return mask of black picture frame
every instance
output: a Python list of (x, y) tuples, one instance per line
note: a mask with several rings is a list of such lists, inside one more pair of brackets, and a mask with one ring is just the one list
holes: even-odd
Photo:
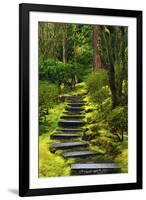
[[(19, 118), (20, 116), (19, 125), (20, 134), (19, 137), (19, 195), (22, 196), (48, 195), (62, 194), (75, 193), (86, 193), (91, 192), (112, 191), (121, 190), (142, 189), (142, 11), (125, 10), (96, 8), (78, 7), (63, 6), (53, 5), (29, 4), (20, 4), (19, 7), (19, 66), (20, 64), (19, 73), (19, 98)], [(30, 110), (29, 99), (29, 82), (30, 84), (29, 75), (29, 57), (30, 59), (29, 50), (29, 13), (32, 11), (44, 12), (63, 13), (69, 13), (78, 14), (111, 16), (128, 17), (132, 17), (136, 18), (137, 24), (137, 109), (137, 171), (137, 178), (136, 182), (132, 183), (125, 183), (102, 185), (78, 186), (68, 187), (64, 187), (36, 189), (30, 189), (29, 184), (29, 175), (30, 177), (29, 168), (29, 130), (29, 114)]]

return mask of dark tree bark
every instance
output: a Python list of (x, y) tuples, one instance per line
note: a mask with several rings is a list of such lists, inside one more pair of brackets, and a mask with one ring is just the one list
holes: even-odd
[(105, 33), (104, 28), (103, 26), (100, 26), (101, 31), (102, 31), (104, 41), (106, 48), (108, 60), (107, 58), (107, 66), (109, 78), (109, 84), (112, 96), (112, 106), (114, 109), (117, 105), (117, 94), (115, 82), (115, 70), (114, 63), (115, 65), (114, 58), (114, 52), (112, 51), (112, 47), (113, 43), (111, 35), (110, 35), (114, 30), (111, 26), (110, 29), (110, 33)]
[(114, 109), (117, 105), (117, 97), (116, 93), (115, 78), (115, 71), (114, 66), (115, 65), (111, 64), (110, 65), (108, 68), (109, 79), (109, 83), (112, 95), (112, 106)]
[(127, 65), (126, 67), (126, 62), (125, 51), (127, 43), (125, 36), (127, 36), (124, 34), (126, 34), (124, 30), (124, 27), (120, 27), (121, 35), (121, 44), (122, 42), (121, 47), (121, 65), (122, 63), (121, 73), (120, 77), (118, 90), (117, 93), (119, 99), (119, 103), (122, 98), (122, 84), (125, 77), (126, 69)]
[(96, 25), (94, 25), (92, 26), (93, 32), (93, 71), (97, 71), (98, 69), (102, 67), (101, 60), (98, 48), (98, 43), (99, 39), (98, 30)]
[(66, 63), (66, 46), (67, 32), (66, 25), (65, 24), (61, 25), (63, 26), (63, 30), (62, 35), (63, 35), (62, 40), (62, 44), (63, 56), (62, 54), (63, 59), (63, 63)]

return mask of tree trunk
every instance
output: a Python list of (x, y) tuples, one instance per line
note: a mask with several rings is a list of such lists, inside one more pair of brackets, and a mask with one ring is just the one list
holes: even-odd
[(93, 30), (93, 71), (97, 71), (100, 67), (101, 69), (102, 63), (101, 65), (101, 60), (100, 55), (98, 49), (98, 43), (99, 39), (97, 26), (95, 25), (94, 24), (92, 28)]
[(122, 131), (122, 135), (121, 140), (123, 143), (124, 139), (124, 135)]
[(108, 69), (109, 77), (109, 83), (112, 95), (112, 108), (115, 108), (117, 104), (117, 97), (116, 93), (115, 78), (115, 71), (113, 63), (112, 65), (111, 63)]
[(120, 59), (121, 57), (121, 62), (122, 66), (121, 67), (121, 71), (119, 83), (118, 92), (119, 103), (121, 103), (122, 95), (122, 85), (126, 71), (126, 61), (125, 54), (126, 44), (125, 35), (124, 28), (122, 27), (120, 28), (121, 32), (122, 43), (121, 48), (121, 54)]
[(66, 47), (65, 49), (66, 44), (66, 40), (64, 36), (63, 37), (63, 44), (62, 42), (63, 48), (63, 63), (66, 63)]
[(62, 46), (63, 50), (62, 48), (63, 52), (63, 56), (62, 54), (63, 58), (63, 63), (66, 63), (66, 43), (67, 33), (66, 26), (67, 25), (63, 24), (63, 35), (62, 42)]
[[(103, 28), (104, 27), (100, 27), (102, 31), (103, 36), (105, 45), (106, 45), (107, 56), (108, 58), (107, 63), (108, 61), (107, 65), (108, 73), (109, 80), (109, 84), (112, 96), (112, 108), (115, 108), (117, 104), (117, 96), (115, 81), (115, 68), (114, 66), (115, 62), (113, 58), (112, 45), (111, 35), (108, 33), (109, 34), (105, 33), (105, 32)], [(111, 27), (111, 32), (113, 31)]]

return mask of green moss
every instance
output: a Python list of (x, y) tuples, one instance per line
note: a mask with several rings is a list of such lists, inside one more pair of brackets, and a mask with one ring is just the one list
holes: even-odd
[(69, 91), (65, 94), (63, 95), (67, 97), (68, 96), (79, 95), (83, 95), (87, 94), (86, 84), (83, 82), (79, 83), (77, 83), (75, 88), (70, 91)]
[(93, 132), (89, 130), (85, 132), (83, 136), (83, 140), (87, 140), (88, 141), (94, 138), (95, 138), (96, 134), (96, 133)]
[(126, 173), (128, 172), (128, 149), (126, 149), (122, 151), (121, 154), (119, 154), (115, 159), (115, 163), (116, 161), (121, 169), (121, 172)]
[(39, 137), (39, 177), (48, 177), (69, 176), (70, 174), (70, 167), (68, 163), (61, 157), (58, 155), (54, 154), (49, 151), (49, 146), (48, 142), (49, 140), (48, 135), (44, 135)]
[[(116, 162), (120, 167), (122, 172), (127, 172), (128, 168), (128, 135), (125, 133), (123, 142), (119, 142), (116, 135), (111, 131), (109, 129), (108, 124), (105, 119), (106, 114), (110, 112), (111, 106), (109, 103), (111, 99), (107, 99), (103, 102), (104, 108), (104, 114), (99, 105), (94, 103), (87, 92), (86, 87), (84, 82), (76, 85), (76, 87), (74, 90), (67, 93), (60, 97), (63, 102), (57, 105), (53, 108), (48, 110), (50, 114), (45, 115), (43, 123), (40, 126), (40, 131), (42, 135), (39, 138), (39, 177), (67, 176), (72, 176), (70, 168), (71, 164), (81, 162), (96, 162), (100, 160), (102, 161), (106, 160), (110, 160)], [(86, 101), (85, 110), (86, 112), (84, 113), (86, 122), (87, 122), (83, 127), (83, 137), (74, 139), (67, 140), (70, 141), (78, 141), (85, 140), (89, 141), (89, 147), (85, 150), (96, 151), (100, 152), (105, 154), (101, 156), (96, 156), (88, 158), (70, 158), (65, 160), (62, 156), (62, 152), (63, 153), (73, 150), (71, 149), (57, 150), (53, 148), (50, 144), (52, 142), (65, 142), (65, 139), (51, 139), (49, 134), (53, 134), (58, 126), (58, 121), (61, 115), (66, 117), (62, 113), (66, 105), (65, 100), (66, 96), (79, 95), (81, 94), (84, 95), (84, 100)], [(83, 150), (83, 148), (79, 148), (76, 150)]]
[(94, 106), (90, 105), (86, 105), (85, 107), (85, 111), (88, 112), (90, 112), (94, 110), (96, 108)]
[(99, 131), (99, 127), (97, 123), (96, 123), (89, 125), (89, 129), (94, 132), (98, 133)]
[(58, 127), (58, 123), (60, 116), (64, 109), (65, 105), (62, 103), (61, 103), (57, 105), (53, 108), (49, 109), (49, 114), (45, 116), (45, 120), (41, 123), (39, 125), (39, 135), (41, 135), (45, 133), (51, 134), (49, 133), (51, 133)]

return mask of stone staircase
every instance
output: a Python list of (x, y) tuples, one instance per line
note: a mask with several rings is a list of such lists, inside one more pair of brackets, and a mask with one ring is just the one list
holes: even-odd
[[(52, 141), (51, 146), (57, 150), (62, 150), (62, 154), (61, 154), (64, 158), (65, 159), (73, 158), (77, 159), (77, 163), (71, 165), (71, 170), (72, 174), (80, 175), (93, 174), (114, 173), (118, 172), (119, 168), (112, 162), (106, 161), (108, 162), (102, 162), (101, 159), (98, 159), (98, 156), (103, 156), (103, 154), (99, 152), (95, 151), (91, 151), (88, 142), (82, 140), (83, 132), (83, 127), (86, 123), (85, 118), (85, 111), (84, 107), (86, 103), (86, 101), (84, 101), (84, 96), (82, 95), (77, 95), (75, 96), (70, 96), (66, 98), (67, 105), (58, 123), (58, 127), (55, 132), (50, 135), (51, 139), (60, 140), (57, 142), (53, 142)], [(92, 160), (95, 156), (96, 159), (97, 157), (96, 162)], [(78, 159), (80, 159), (80, 162), (78, 162)]]

